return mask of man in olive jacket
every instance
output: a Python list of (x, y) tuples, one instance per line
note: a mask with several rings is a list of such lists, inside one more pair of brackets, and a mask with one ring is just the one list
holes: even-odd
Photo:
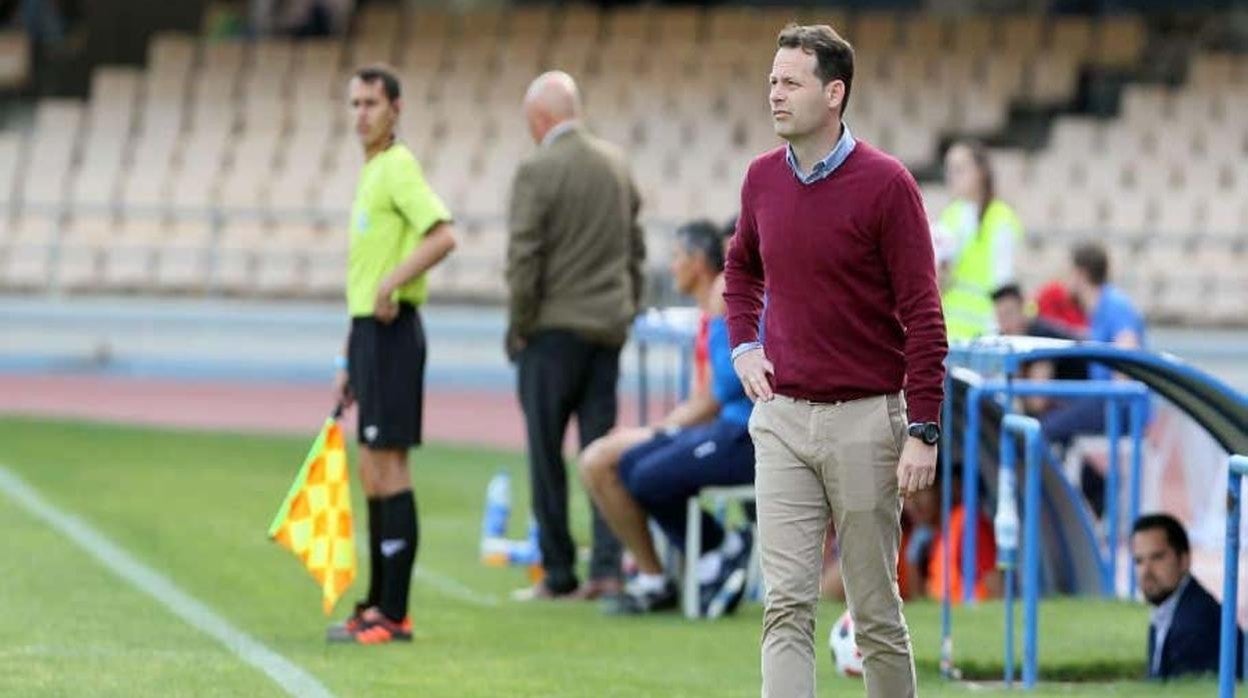
[(616, 392), (620, 350), (639, 307), (643, 283), (644, 240), (637, 218), (640, 201), (622, 151), (588, 133), (581, 124), (580, 98), (575, 82), (566, 73), (550, 72), (535, 79), (525, 96), (524, 113), (538, 150), (520, 164), (512, 186), (506, 273), (510, 298), (506, 347), (509, 357), (518, 364), (518, 393), (526, 421), (533, 511), (539, 527), (544, 580), (520, 593), (517, 598), (595, 598), (618, 591), (620, 546), (596, 510), (594, 514), (594, 541), (589, 583), (580, 587), (575, 571), (576, 549), (569, 531), (567, 477), (561, 449), (569, 420), (575, 413), (582, 449), (615, 425), (617, 411)]

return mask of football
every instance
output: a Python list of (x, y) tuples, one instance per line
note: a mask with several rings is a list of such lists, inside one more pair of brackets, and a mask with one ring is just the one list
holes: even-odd
[(863, 659), (855, 640), (854, 622), (847, 609), (833, 625), (829, 637), (829, 646), (834, 667), (837, 673), (843, 676), (854, 677), (862, 677), (863, 669)]

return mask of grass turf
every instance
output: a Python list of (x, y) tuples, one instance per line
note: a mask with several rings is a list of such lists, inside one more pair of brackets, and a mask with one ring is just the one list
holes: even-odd
[[(55, 505), (75, 513), (261, 641), (308, 670), (339, 695), (513, 696), (757, 696), (759, 608), (749, 605), (736, 617), (713, 623), (693, 623), (672, 615), (631, 619), (603, 618), (592, 605), (511, 603), (505, 593), (525, 583), (521, 571), (484, 569), (477, 561), (476, 544), (485, 483), (500, 466), (509, 468), (517, 485), (513, 535), (523, 535), (524, 468), (519, 455), (469, 448), (425, 447), (413, 459), (421, 522), (420, 572), (413, 588), (414, 644), (369, 648), (325, 646), (317, 589), (290, 555), (265, 539), (265, 530), (311, 439), (193, 433), (9, 418), (0, 420), (0, 463), (16, 471)], [(6, 536), (0, 560), (0, 695), (276, 695), (273, 683), (112, 575), (0, 495), (0, 528)], [(1211, 680), (1154, 686), (1118, 678), (1140, 676), (1147, 614), (1142, 605), (1056, 599), (1042, 605), (1041, 675), (1047, 681), (1035, 695), (1210, 695)], [(966, 673), (988, 679), (1000, 676), (1001, 606), (987, 604), (955, 612), (957, 658)], [(931, 603), (908, 605), (923, 695), (1005, 695), (999, 688), (943, 683), (936, 675), (940, 609)], [(818, 666), (821, 695), (861, 696), (861, 683), (835, 676), (821, 641)], [(819, 638), (842, 609), (825, 603), (820, 610)], [(578, 530), (588, 530), (583, 495), (573, 507)], [(1077, 678), (1098, 678), (1096, 683), (1062, 683)]]

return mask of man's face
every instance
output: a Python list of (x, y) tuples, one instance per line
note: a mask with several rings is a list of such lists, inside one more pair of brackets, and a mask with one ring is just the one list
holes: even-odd
[(770, 92), (769, 97), (775, 132), (782, 138), (789, 140), (797, 139), (817, 131), (831, 122), (839, 110), (844, 91), (843, 82), (835, 80), (823, 85), (815, 72), (817, 65), (817, 57), (798, 48), (780, 48), (776, 53), (770, 78)]
[(697, 272), (699, 263), (698, 259), (699, 255), (686, 249), (685, 244), (677, 243), (670, 265), (670, 269), (674, 285), (679, 292), (688, 296), (693, 290), (697, 277)]
[(353, 119), (353, 126), (362, 146), (367, 149), (381, 144), (392, 135), (398, 117), (399, 105), (397, 101), (392, 102), (387, 96), (381, 80), (366, 82), (358, 78), (352, 78), (349, 85), (349, 103)]
[(1188, 554), (1179, 555), (1168, 543), (1165, 532), (1161, 529), (1147, 529), (1134, 534), (1131, 539), (1131, 548), (1138, 585), (1147, 601), (1155, 607), (1167, 599), (1175, 590), (1190, 568), (1190, 558)]
[(1087, 274), (1084, 270), (1072, 263), (1067, 274), (1066, 284), (1072, 297), (1078, 298), (1083, 294), (1093, 287), (1093, 286)]
[(1012, 296), (1004, 296), (994, 302), (997, 325), (1002, 335), (1025, 335), (1027, 327), (1027, 319), (1023, 309), (1023, 304), (1021, 300)]

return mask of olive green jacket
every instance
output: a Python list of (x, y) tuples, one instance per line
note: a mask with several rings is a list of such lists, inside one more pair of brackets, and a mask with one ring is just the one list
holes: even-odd
[(509, 346), (543, 329), (567, 329), (593, 342), (622, 345), (641, 304), (645, 251), (643, 230), (638, 222), (640, 199), (625, 156), (618, 148), (573, 125), (523, 161), (516, 172), (511, 192), (506, 277), (509, 290)]

